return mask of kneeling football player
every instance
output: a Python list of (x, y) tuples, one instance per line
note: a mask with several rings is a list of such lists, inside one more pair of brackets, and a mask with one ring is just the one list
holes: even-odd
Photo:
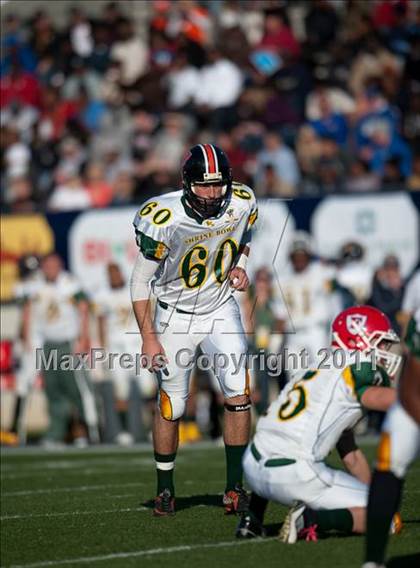
[[(388, 349), (399, 340), (387, 317), (377, 309), (367, 306), (360, 306), (344, 310), (335, 319), (332, 326), (333, 337), (332, 350), (342, 349), (345, 359), (342, 368), (334, 367), (301, 371), (289, 382), (276, 401), (272, 403), (266, 416), (259, 419), (254, 439), (245, 454), (243, 463), (246, 478), (253, 491), (249, 511), (243, 514), (237, 529), (237, 538), (250, 538), (263, 535), (263, 514), (268, 501), (272, 500), (291, 507), (280, 532), (280, 540), (286, 543), (295, 543), (298, 539), (315, 540), (320, 532), (334, 530), (346, 533), (364, 533), (370, 470), (365, 456), (355, 443), (352, 429), (360, 419), (364, 408), (382, 411), (387, 410), (396, 399), (395, 390), (390, 387), (390, 378), (398, 369), (400, 358)], [(348, 472), (332, 469), (323, 462), (336, 446)]]

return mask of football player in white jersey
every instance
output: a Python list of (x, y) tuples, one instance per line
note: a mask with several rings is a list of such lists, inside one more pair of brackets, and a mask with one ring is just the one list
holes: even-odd
[[(245, 476), (253, 491), (249, 512), (243, 515), (237, 530), (237, 537), (246, 538), (261, 535), (264, 510), (269, 499), (291, 507), (281, 530), (280, 538), (283, 542), (294, 543), (297, 539), (316, 540), (318, 531), (337, 530), (350, 533), (360, 533), (364, 531), (370, 472), (366, 459), (355, 443), (352, 429), (362, 416), (363, 408), (386, 411), (395, 400), (395, 390), (390, 387), (390, 376), (394, 375), (400, 363), (400, 357), (387, 349), (399, 340), (386, 316), (380, 311), (368, 306), (359, 306), (346, 309), (337, 316), (332, 325), (333, 336), (331, 362), (323, 368), (305, 369), (289, 383), (270, 407), (267, 414), (258, 421), (255, 437), (244, 456), (244, 468)], [(336, 446), (348, 473), (328, 467), (323, 461)]]
[[(73, 416), (78, 431), (75, 436), (75, 444), (82, 444), (86, 443), (84, 422), (88, 425), (90, 438), (94, 442), (98, 441), (96, 408), (90, 380), (84, 369), (71, 370), (68, 365), (61, 364), (73, 354), (88, 352), (90, 344), (89, 321), (89, 306), (87, 298), (80, 284), (74, 276), (63, 269), (62, 259), (54, 251), (44, 256), (41, 262), (42, 278), (34, 285), (25, 305), (25, 315), (23, 323), (23, 337), (28, 338), (30, 331), (43, 342), (43, 358), (37, 362), (42, 363), (46, 397), (48, 401), (50, 422), (43, 443), (50, 448), (61, 445), (66, 435), (69, 419)], [(55, 366), (54, 359), (58, 362)]]
[(339, 252), (337, 275), (336, 274), (337, 283), (344, 288), (350, 291), (355, 300), (355, 303), (360, 304), (367, 302), (371, 292), (374, 273), (372, 269), (367, 263), (365, 259), (365, 250), (358, 242), (350, 241), (342, 246)]
[[(132, 299), (143, 342), (142, 352), (156, 373), (159, 385), (159, 411), (155, 416), (153, 435), (158, 484), (154, 515), (172, 514), (174, 510), (173, 471), (178, 442), (178, 422), (184, 412), (188, 393), (190, 368), (186, 368), (197, 346), (214, 361), (223, 359), (223, 363), (214, 369), (225, 398), (224, 430), (227, 470), (227, 481), (223, 500), (226, 513), (235, 513), (247, 499), (242, 486), (242, 457), (249, 439), (250, 417), (249, 383), (245, 360), (247, 346), (238, 306), (232, 292), (245, 290), (249, 284), (246, 268), (252, 227), (257, 217), (257, 205), (252, 189), (232, 181), (231, 169), (226, 155), (215, 145), (201, 144), (192, 147), (182, 167), (183, 189), (151, 199), (140, 208), (134, 220), (137, 240), (140, 250), (132, 278)], [(154, 323), (150, 312), (149, 283), (157, 301)]]
[(303, 231), (297, 231), (294, 236), (289, 251), (290, 263), (279, 279), (283, 300), (279, 313), (283, 321), (286, 334), (285, 346), (288, 353), (300, 353), (303, 349), (308, 355), (309, 361), (315, 362), (320, 349), (325, 347), (328, 343), (328, 329), (334, 314), (342, 308), (332, 288), (332, 283), (334, 276), (334, 269), (312, 259), (312, 249), (309, 235)]
[[(132, 443), (143, 435), (143, 427), (141, 417), (141, 393), (146, 398), (151, 398), (155, 393), (155, 382), (150, 373), (143, 372), (141, 377), (137, 376), (132, 368), (125, 369), (119, 366), (105, 370), (106, 376), (101, 388), (104, 400), (106, 435), (118, 443), (125, 445)], [(137, 326), (131, 304), (129, 286), (124, 277), (118, 264), (111, 262), (107, 266), (108, 283), (107, 287), (99, 291), (95, 299), (95, 310), (98, 320), (98, 333), (100, 346), (110, 353), (121, 355), (125, 353), (132, 354), (139, 348), (139, 338)]]
[(39, 258), (31, 254), (20, 259), (19, 264), (20, 281), (14, 286), (14, 298), (21, 309), (21, 324), (20, 336), (17, 342), (18, 351), (20, 356), (20, 365), (16, 375), (16, 398), (10, 431), (0, 431), (1, 444), (11, 445), (26, 444), (26, 432), (24, 416), (29, 396), (37, 375), (35, 354), (37, 348), (42, 347), (42, 340), (34, 330), (34, 324), (30, 327), (24, 337), (24, 321), (27, 316), (27, 302), (42, 277), (39, 268)]

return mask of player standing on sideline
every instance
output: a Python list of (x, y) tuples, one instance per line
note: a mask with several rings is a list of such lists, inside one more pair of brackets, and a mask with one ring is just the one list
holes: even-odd
[(415, 458), (420, 446), (420, 306), (409, 323), (405, 341), (409, 353), (399, 385), (399, 399), (388, 412), (382, 430), (381, 440), (378, 449), (378, 457), (370, 488), (367, 517), (367, 530), (365, 560), (364, 568), (383, 568), (390, 524), (394, 514), (399, 508), (402, 494), (404, 479), (408, 467)]
[[(233, 296), (233, 290), (244, 291), (249, 283), (246, 270), (252, 226), (257, 218), (257, 206), (252, 190), (233, 181), (229, 162), (223, 151), (211, 144), (202, 144), (192, 147), (182, 167), (183, 189), (150, 200), (141, 207), (134, 220), (137, 242), (140, 249), (131, 282), (133, 305), (143, 341), (142, 353), (149, 362), (149, 369), (156, 371), (159, 387), (159, 410), (156, 414), (153, 427), (154, 448), (157, 471), (157, 494), (154, 515), (174, 514), (174, 491), (173, 472), (178, 443), (178, 422), (184, 412), (188, 393), (190, 371), (183, 367), (179, 359), (182, 350), (189, 349), (192, 353), (199, 346), (212, 360), (219, 355), (227, 354), (226, 363), (215, 369), (225, 400), (224, 431), (227, 471), (226, 489), (223, 500), (226, 513), (234, 513), (246, 503), (246, 494), (242, 487), (242, 457), (249, 439), (250, 407), (248, 376), (244, 358), (247, 346), (238, 305)], [(156, 313), (153, 324), (149, 296), (149, 282), (157, 300)], [(235, 372), (233, 360), (242, 361), (239, 370)]]
[[(390, 387), (390, 377), (397, 371), (401, 357), (387, 351), (391, 345), (399, 341), (386, 316), (380, 311), (368, 306), (359, 306), (342, 311), (332, 323), (333, 339), (332, 346), (344, 355), (343, 365), (334, 364), (334, 357), (328, 368), (304, 370), (289, 382), (276, 401), (272, 403), (266, 416), (258, 421), (255, 437), (244, 456), (244, 470), (246, 478), (254, 492), (251, 497), (249, 512), (243, 514), (237, 530), (237, 538), (250, 538), (263, 534), (262, 521), (268, 499), (291, 506), (280, 533), (280, 540), (286, 543), (295, 543), (298, 539), (317, 540), (318, 531), (338, 530), (342, 532), (364, 533), (370, 470), (364, 454), (356, 446), (352, 429), (362, 416), (362, 409), (387, 410), (395, 400), (395, 390)], [(323, 462), (335, 445), (349, 473), (330, 468)], [(399, 516), (393, 529), (397, 532), (401, 526)]]
[(20, 364), (16, 376), (16, 399), (13, 411), (10, 431), (0, 431), (0, 443), (7, 445), (26, 444), (25, 412), (30, 394), (37, 375), (36, 364), (36, 349), (42, 347), (42, 341), (38, 334), (34, 332), (34, 325), (26, 327), (25, 322), (29, 305), (27, 301), (30, 297), (33, 289), (37, 286), (42, 277), (40, 273), (40, 263), (38, 257), (34, 255), (27, 255), (20, 259), (18, 266), (20, 278), (14, 289), (14, 297), (21, 309), (21, 315), (19, 344)]
[(288, 354), (293, 353), (299, 354), (303, 350), (309, 355), (309, 361), (315, 363), (320, 350), (328, 344), (328, 329), (334, 315), (344, 307), (338, 297), (333, 290), (333, 280), (335, 276), (335, 271), (332, 267), (324, 265), (319, 260), (314, 260), (310, 236), (305, 231), (297, 231), (294, 235), (289, 250), (289, 264), (281, 276), (280, 281), (284, 304), (280, 307), (279, 315), (283, 321), (283, 325), (286, 331), (285, 346)]
[(88, 319), (89, 311), (88, 301), (79, 283), (74, 276), (63, 270), (62, 259), (55, 253), (49, 253), (41, 260), (42, 277), (32, 288), (25, 305), (25, 315), (23, 323), (23, 338), (28, 337), (30, 329), (42, 341), (44, 361), (48, 362), (50, 357), (57, 356), (58, 369), (52, 364), (43, 369), (50, 421), (43, 443), (46, 447), (56, 447), (63, 444), (67, 432), (69, 418), (77, 411), (75, 444), (86, 444), (85, 424), (90, 426), (90, 436), (94, 442), (97, 438), (97, 415), (90, 383), (84, 371), (64, 369), (60, 364), (64, 357), (79, 353), (86, 353), (90, 346), (89, 323)]
[[(123, 445), (128, 445), (141, 440), (144, 435), (144, 429), (142, 413), (142, 393), (148, 399), (156, 393), (155, 382), (149, 373), (145, 370), (137, 377), (133, 369), (124, 369), (119, 364), (116, 368), (105, 369), (105, 380), (101, 383), (105, 415), (105, 431), (107, 440)], [(131, 304), (129, 287), (118, 264), (112, 262), (107, 265), (107, 286), (98, 292), (95, 298), (95, 310), (97, 317), (99, 342), (101, 347), (114, 354), (130, 354), (138, 350), (138, 336), (135, 332), (137, 326), (135, 320)]]

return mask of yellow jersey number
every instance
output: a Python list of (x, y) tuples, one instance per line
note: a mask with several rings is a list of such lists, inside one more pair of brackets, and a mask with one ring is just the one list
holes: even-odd
[[(186, 287), (192, 289), (200, 287), (206, 280), (208, 271), (206, 262), (207, 262), (209, 251), (204, 245), (200, 244), (195, 246), (186, 253), (181, 262), (180, 267), (180, 274), (185, 283)], [(238, 254), (239, 246), (233, 239), (228, 238), (221, 243), (216, 254), (212, 272), (213, 272), (217, 283), (222, 284), (226, 279), (234, 260)]]
[(233, 194), (238, 197), (242, 199), (249, 200), (251, 199), (251, 193), (247, 190), (243, 188), (240, 186), (234, 186), (233, 189)]
[(296, 382), (293, 387), (288, 393), (286, 402), (282, 404), (279, 410), (278, 415), (279, 420), (286, 421), (296, 417), (306, 408), (307, 402), (307, 393), (304, 385), (308, 381), (314, 379), (318, 372), (319, 371), (307, 371), (302, 379)]
[(161, 226), (167, 223), (172, 216), (171, 210), (167, 208), (162, 208), (155, 211), (156, 208), (160, 206), (158, 202), (149, 202), (139, 211), (139, 215), (143, 217), (147, 216), (153, 213), (152, 222), (154, 225)]

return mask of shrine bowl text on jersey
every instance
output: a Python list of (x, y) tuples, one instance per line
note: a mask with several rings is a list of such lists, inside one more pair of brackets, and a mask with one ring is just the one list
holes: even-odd
[(257, 207), (255, 197), (251, 189), (241, 184), (233, 183), (232, 198), (219, 216), (203, 220), (188, 205), (182, 191), (175, 191), (148, 201), (138, 211), (133, 222), (136, 232), (137, 244), (145, 257), (161, 262), (151, 283), (153, 293), (163, 302), (188, 312), (207, 313), (219, 308), (232, 294), (227, 275), (239, 252), (241, 245), (247, 244), (250, 240), (251, 229), (257, 218)]

